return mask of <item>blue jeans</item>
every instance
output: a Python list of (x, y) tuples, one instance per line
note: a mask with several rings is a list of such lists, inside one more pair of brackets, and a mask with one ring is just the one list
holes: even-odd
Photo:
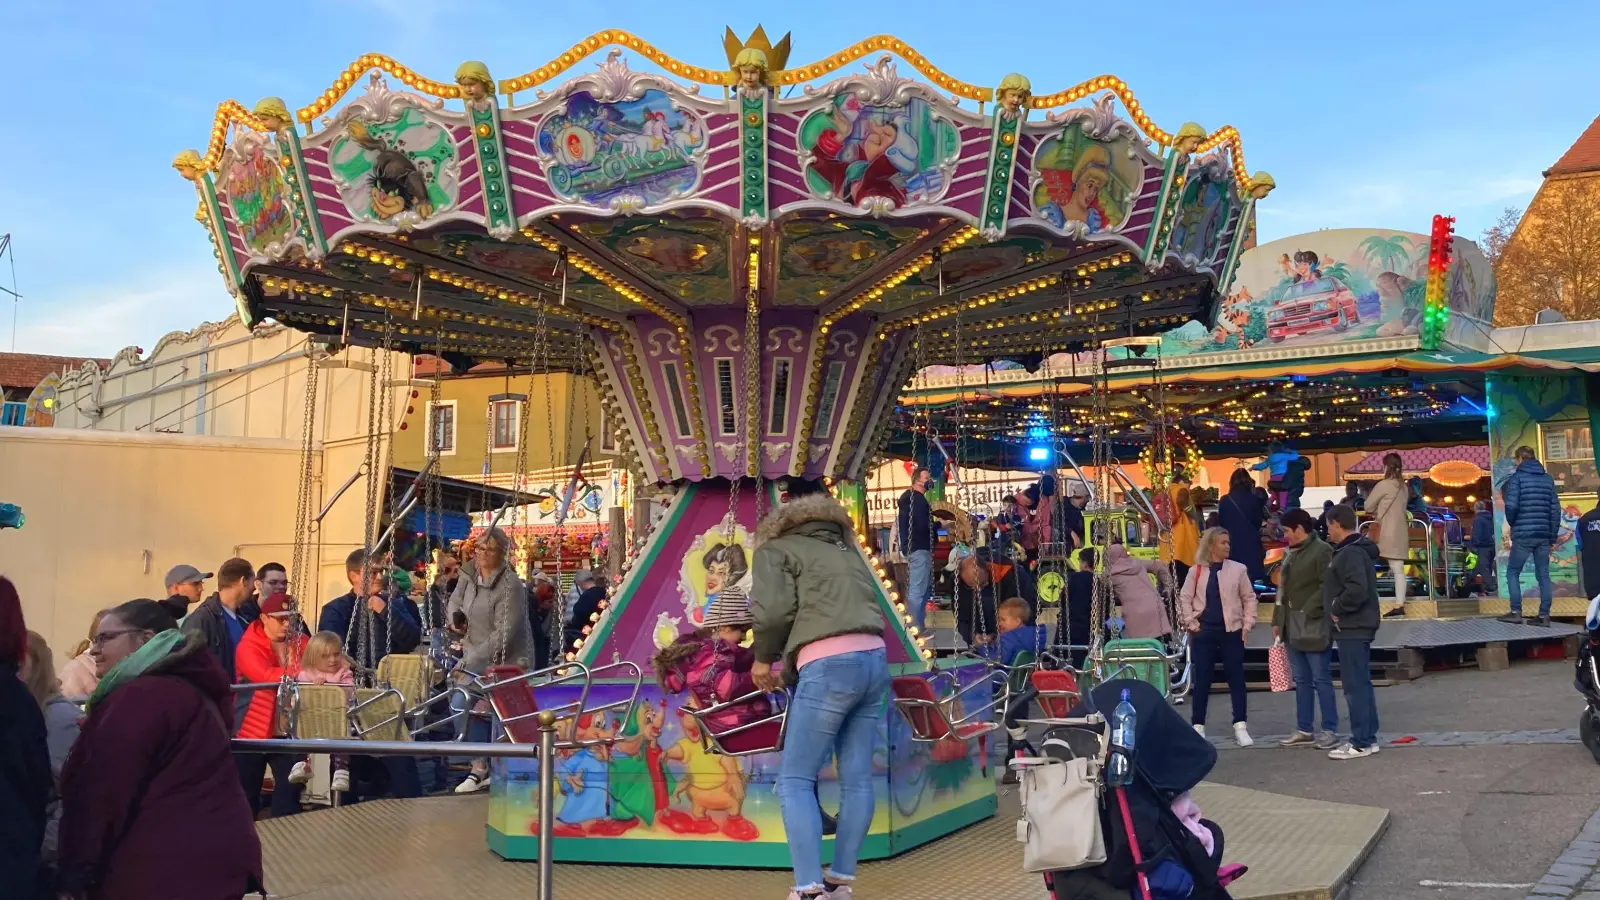
[(872, 780), (872, 763), (878, 727), (883, 717), (890, 678), (885, 649), (842, 654), (817, 660), (802, 668), (789, 709), (787, 735), (776, 784), (798, 891), (822, 889), (824, 877), (821, 862), (822, 819), (816, 791), (817, 774), (830, 756), (836, 756), (840, 798), (832, 866), (827, 878), (843, 884), (854, 881), (859, 854), (873, 818), (875, 799)]
[(1298, 651), (1291, 646), (1287, 648), (1296, 688), (1297, 729), (1301, 732), (1311, 733), (1315, 706), (1319, 702), (1322, 710), (1322, 731), (1338, 732), (1338, 713), (1331, 674), (1332, 649), (1316, 652)]
[(918, 550), (907, 554), (908, 568), (908, 595), (906, 599), (906, 605), (914, 623), (920, 631), (925, 630), (926, 605), (931, 597), (932, 577), (932, 550)]
[(1531, 557), (1540, 596), (1540, 616), (1549, 616), (1553, 600), (1553, 590), (1549, 572), (1549, 560), (1551, 549), (1551, 542), (1547, 540), (1526, 542), (1513, 540), (1507, 563), (1508, 594), (1511, 614), (1520, 615), (1522, 607), (1520, 576), (1524, 565)]
[[(491, 721), (469, 714), (455, 721), (457, 734), (464, 740), (470, 742), (491, 742)], [(451, 693), (450, 698), (451, 713), (458, 713), (471, 708), (475, 703), (470, 701), (460, 693)], [(480, 763), (486, 768), (488, 759), (479, 760), (474, 759), (472, 762), (476, 768)], [(462, 758), (454, 758), (457, 762)]]
[(1376, 745), (1379, 725), (1375, 691), (1371, 681), (1371, 640), (1341, 639), (1337, 641), (1341, 678), (1349, 713), (1352, 746), (1362, 749)]

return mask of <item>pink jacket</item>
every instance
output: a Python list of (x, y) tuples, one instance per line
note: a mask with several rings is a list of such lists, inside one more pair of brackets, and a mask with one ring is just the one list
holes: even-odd
[[(1257, 599), (1246, 568), (1242, 563), (1227, 559), (1218, 574), (1222, 608), (1227, 631), (1249, 632), (1257, 621)], [(1198, 621), (1206, 606), (1206, 580), (1209, 576), (1209, 567), (1197, 565), (1191, 569), (1179, 595), (1177, 605), (1181, 624), (1186, 630)]]
[[(320, 685), (327, 684), (354, 687), (353, 676), (350, 668), (347, 663), (334, 673), (329, 673), (318, 670), (301, 669), (296, 679), (301, 683)], [(353, 690), (347, 690), (346, 694), (353, 694)]]
[(1123, 636), (1129, 638), (1161, 638), (1171, 633), (1172, 629), (1162, 596), (1151, 583), (1150, 576), (1154, 575), (1164, 588), (1170, 583), (1169, 567), (1159, 562), (1133, 558), (1121, 544), (1112, 544), (1107, 552), (1105, 574), (1110, 582), (1114, 598), (1121, 606), (1124, 623)]
[[(719, 639), (701, 638), (686, 634), (679, 642), (698, 641), (700, 645), (693, 656), (671, 668), (663, 678), (662, 687), (667, 693), (679, 693), (687, 690), (695, 700), (698, 708), (704, 709), (754, 693), (756, 689), (751, 672), (754, 659), (753, 651)], [(718, 734), (732, 728), (772, 716), (771, 703), (764, 695), (742, 705), (730, 708), (708, 719), (707, 729)]]
[(1054, 507), (1057, 497), (1053, 496), (1045, 496), (1041, 495), (1035, 508), (1025, 513), (1022, 522), (1022, 536), (1020, 542), (1025, 549), (1036, 550), (1043, 544), (1050, 544), (1053, 540), (1053, 531)]

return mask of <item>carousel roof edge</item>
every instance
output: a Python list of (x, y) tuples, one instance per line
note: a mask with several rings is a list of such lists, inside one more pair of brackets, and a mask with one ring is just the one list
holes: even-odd
[[(351, 62), (313, 102), (290, 113), (283, 101), (269, 96), (250, 109), (232, 98), (218, 104), (204, 155), (193, 150), (182, 151), (172, 164), (188, 180), (219, 168), (230, 128), (240, 125), (268, 135), (299, 122), (310, 136), (312, 123), (339, 103), (368, 74), (379, 70), (396, 78), (412, 90), (440, 101), (465, 99), (464, 85), (478, 83), (512, 100), (516, 93), (539, 87), (603, 49), (630, 50), (657, 64), (669, 75), (690, 83), (691, 94), (701, 85), (733, 87), (739, 78), (731, 43), (727, 68), (706, 69), (676, 59), (642, 38), (620, 29), (597, 31), (542, 66), (509, 79), (491, 80), (486, 66), (473, 60), (463, 64), (450, 82), (433, 80), (384, 54), (366, 53)], [(779, 63), (768, 75), (773, 87), (800, 85), (832, 73), (875, 53), (899, 57), (956, 101), (991, 102), (1004, 89), (1020, 90), (1029, 110), (1048, 110), (1069, 105), (1107, 90), (1121, 101), (1136, 128), (1154, 143), (1165, 148), (1189, 137), (1198, 142), (1193, 152), (1203, 154), (1220, 148), (1228, 151), (1241, 193), (1250, 193), (1257, 185), (1274, 186), (1271, 177), (1262, 171), (1250, 176), (1245, 167), (1242, 138), (1237, 128), (1229, 124), (1207, 132), (1191, 122), (1172, 132), (1154, 123), (1124, 80), (1106, 73), (1049, 94), (1034, 95), (1027, 77), (1012, 73), (995, 89), (953, 78), (904, 41), (887, 34), (874, 35), (803, 66), (786, 67), (788, 35), (782, 39), (783, 53), (779, 58), (759, 28), (743, 46), (763, 50)], [(728, 41), (737, 41), (730, 29)]]

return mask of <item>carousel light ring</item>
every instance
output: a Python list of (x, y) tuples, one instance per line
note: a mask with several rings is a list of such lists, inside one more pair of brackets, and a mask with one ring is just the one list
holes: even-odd
[[(1168, 454), (1181, 453), (1183, 458), (1176, 461), (1183, 466), (1185, 473), (1196, 473), (1203, 464), (1203, 457), (1193, 439), (1186, 433), (1174, 425), (1169, 425), (1167, 431), (1169, 446)], [(1148, 482), (1154, 487), (1158, 473), (1155, 443), (1145, 445), (1139, 455), (1139, 461)]]
[(316, 118), (329, 110), (368, 72), (374, 69), (380, 69), (395, 77), (414, 90), (441, 99), (458, 99), (462, 96), (460, 86), (455, 83), (439, 82), (425, 77), (385, 55), (379, 54), (366, 54), (351, 63), (339, 77), (314, 102), (296, 111), (297, 119), (308, 126)]
[(186, 164), (196, 166), (201, 171), (215, 171), (220, 164), (221, 157), (226, 148), (227, 133), (231, 125), (242, 124), (264, 134), (270, 134), (272, 130), (259, 118), (237, 101), (231, 99), (222, 102), (218, 105), (205, 155), (196, 164), (192, 159)]

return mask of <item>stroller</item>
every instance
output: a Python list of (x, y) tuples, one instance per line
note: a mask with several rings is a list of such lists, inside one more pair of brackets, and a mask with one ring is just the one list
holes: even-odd
[(1579, 737), (1595, 759), (1600, 764), (1600, 658), (1600, 609), (1600, 596), (1596, 596), (1591, 602), (1587, 612), (1585, 622), (1587, 634), (1581, 642), (1575, 675), (1575, 688), (1585, 697), (1586, 705), (1579, 719)]
[[(1101, 785), (1098, 810), (1105, 848), (1105, 862), (1088, 868), (1045, 872), (1044, 879), (1052, 900), (1100, 900), (1104, 898), (1158, 900), (1181, 897), (1196, 900), (1231, 900), (1225, 886), (1245, 873), (1243, 865), (1222, 866), (1224, 843), (1221, 827), (1206, 819), (1200, 822), (1213, 836), (1211, 852), (1171, 809), (1173, 800), (1196, 786), (1215, 766), (1216, 750), (1169, 705), (1158, 690), (1143, 681), (1119, 679), (1096, 686), (1069, 715), (1078, 720), (1097, 713), (1108, 718), (1125, 688), (1138, 716), (1131, 784), (1118, 790)], [(1110, 723), (1058, 725), (1048, 728), (1040, 750), (1045, 755), (1063, 760), (1103, 754)]]

